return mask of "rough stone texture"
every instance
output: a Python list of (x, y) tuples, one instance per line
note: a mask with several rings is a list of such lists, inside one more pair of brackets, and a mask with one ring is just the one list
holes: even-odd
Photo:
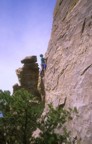
[(29, 56), (25, 57), (22, 61), (21, 59), (21, 63), (25, 64), (26, 63), (30, 63), (28, 64), (37, 62), (37, 57), (35, 56)]
[(44, 82), (44, 78), (39, 75), (38, 85), (38, 89), (41, 96), (41, 100), (45, 103), (45, 91)]
[(35, 56), (31, 56), (27, 57), (22, 60), (21, 59), (21, 63), (25, 64), (23, 66), (23, 67), (16, 70), (16, 74), (17, 74), (20, 85), (16, 84), (13, 86), (14, 91), (15, 91), (21, 88), (24, 88), (30, 92), (35, 95), (40, 96), (40, 95), (37, 89), (38, 84), (39, 70), (37, 62), (36, 64), (37, 60), (37, 57)]
[(52, 29), (51, 37), (46, 55), (47, 61), (47, 68), (44, 79), (45, 83), (46, 97), (45, 99), (46, 103), (53, 102), (53, 104), (57, 106), (59, 103), (63, 103), (65, 98), (66, 97), (67, 97), (66, 106), (69, 107), (77, 107), (79, 113), (79, 117), (74, 117), (74, 119), (72, 123), (71, 124), (72, 131), (74, 136), (78, 135), (82, 140), (81, 139), (81, 144), (92, 144), (92, 0), (57, 0), (56, 6), (54, 12), (53, 24)]

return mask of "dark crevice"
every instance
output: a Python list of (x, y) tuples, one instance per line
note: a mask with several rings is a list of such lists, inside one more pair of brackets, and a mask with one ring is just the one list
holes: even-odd
[(85, 17), (82, 27), (81, 34), (84, 32), (86, 22), (86, 18)]
[(90, 27), (92, 24), (91, 20), (88, 25)]
[(41, 102), (42, 100), (45, 104), (45, 89), (44, 82), (44, 78), (41, 77), (40, 86), (41, 91), (40, 89), (41, 97)]
[(64, 21), (65, 20), (68, 14), (68, 11), (67, 11), (63, 19), (61, 20)]
[(92, 65), (92, 64), (90, 65), (86, 68), (84, 70), (81, 74), (82, 76)]
[(65, 97), (64, 101), (61, 105), (60, 103), (58, 108), (60, 108), (58, 109), (64, 108), (66, 103), (67, 97)]
[(63, 0), (60, 0), (59, 5), (60, 6), (62, 4)]

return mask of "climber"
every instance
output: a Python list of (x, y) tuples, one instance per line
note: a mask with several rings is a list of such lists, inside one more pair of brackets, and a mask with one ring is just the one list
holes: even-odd
[(44, 73), (46, 69), (47, 65), (46, 64), (46, 60), (43, 56), (43, 54), (40, 54), (41, 60), (41, 75), (44, 75)]

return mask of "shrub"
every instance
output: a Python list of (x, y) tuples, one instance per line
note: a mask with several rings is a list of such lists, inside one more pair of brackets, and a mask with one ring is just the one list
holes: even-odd
[[(58, 108), (60, 107), (55, 108), (54, 109), (52, 105), (49, 105), (49, 109), (50, 109), (46, 117), (40, 122), (39, 123), (38, 125), (40, 130), (41, 130), (40, 136), (36, 138), (32, 138), (31, 141), (31, 143), (36, 144), (60, 144), (58, 143), (63, 144), (63, 143), (66, 144), (71, 144), (70, 133), (66, 128), (65, 125), (66, 122), (72, 119), (71, 114), (73, 111), (72, 109), (66, 110), (63, 108)], [(55, 132), (57, 131), (54, 130), (58, 129), (61, 128), (60, 129), (62, 128), (62, 133), (60, 134)]]
[[(3, 138), (6, 144), (6, 141), (9, 144), (29, 144), (30, 142), (30, 138), (32, 134), (32, 133), (36, 128), (37, 127), (36, 124), (37, 119), (39, 118), (41, 114), (43, 109), (43, 105), (38, 101), (37, 101), (35, 97), (23, 89), (16, 91), (11, 97), (10, 93), (4, 91), (0, 91), (0, 112), (1, 110), (4, 116), (3, 118), (0, 118), (0, 131), (2, 132)], [(0, 143), (2, 143), (1, 141)]]
[[(72, 115), (71, 117), (72, 112), (77, 112), (77, 111), (76, 107), (74, 110), (70, 109), (67, 110), (63, 108), (58, 107), (56, 108), (53, 107), (52, 104), (48, 105), (49, 107), (49, 111), (44, 118), (40, 117), (42, 116), (43, 108), (44, 108), (42, 103), (36, 99), (37, 98), (26, 91), (27, 90), (22, 89), (20, 90), (19, 90), (12, 95), (11, 95), (9, 91), (0, 91), (0, 110), (3, 114), (3, 117), (0, 118), (0, 143), (3, 144), (48, 144), (71, 144), (70, 133), (71, 132), (67, 131), (66, 126), (65, 127), (66, 122), (72, 119)], [(33, 133), (38, 127), (40, 131), (39, 136), (40, 137), (33, 137)], [(59, 129), (63, 129), (61, 133), (58, 133), (55, 131)]]

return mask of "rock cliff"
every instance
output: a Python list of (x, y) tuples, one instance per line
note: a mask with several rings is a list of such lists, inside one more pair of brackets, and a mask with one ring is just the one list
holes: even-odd
[(16, 75), (17, 74), (20, 85), (16, 84), (13, 86), (13, 90), (16, 91), (17, 89), (24, 88), (30, 92), (34, 95), (39, 97), (40, 99), (40, 95), (38, 91), (38, 90), (37, 86), (38, 87), (39, 70), (37, 61), (37, 57), (35, 56), (28, 56), (26, 57), (22, 60), (21, 61), (22, 64), (24, 64), (22, 68), (18, 68), (16, 71)]
[(66, 106), (69, 107), (75, 107), (78, 109), (79, 117), (74, 117), (73, 121), (70, 126), (73, 132), (73, 136), (77, 136), (82, 139), (81, 140), (81, 144), (92, 144), (92, 0), (57, 0), (56, 5), (54, 12), (53, 23), (51, 37), (46, 55), (47, 61), (47, 67), (44, 79), (45, 85), (45, 91), (46, 95), (45, 99), (46, 103), (52, 102), (56, 106), (59, 104), (64, 102), (65, 98), (67, 98), (66, 102)]

